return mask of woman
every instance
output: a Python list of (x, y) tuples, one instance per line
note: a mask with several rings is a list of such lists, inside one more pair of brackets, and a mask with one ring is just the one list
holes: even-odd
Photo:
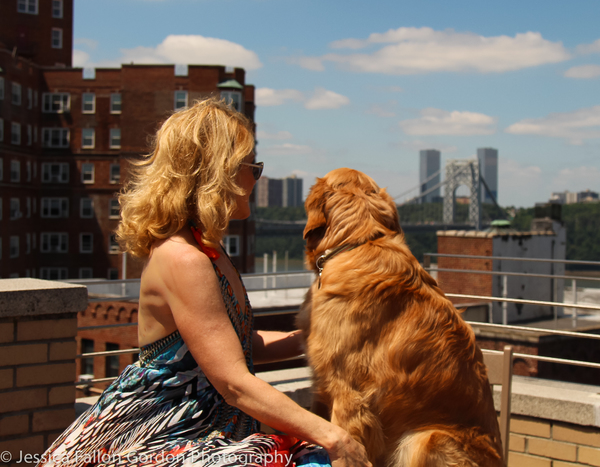
[[(250, 215), (249, 196), (263, 168), (255, 162), (253, 134), (249, 120), (222, 103), (210, 98), (172, 115), (157, 132), (153, 153), (139, 165), (127, 191), (121, 195), (122, 219), (117, 234), (125, 250), (146, 260), (141, 280), (138, 322), (140, 361), (126, 368), (120, 377), (104, 392), (97, 404), (80, 417), (46, 453), (46, 459), (62, 465), (129, 465), (148, 464), (181, 465), (304, 465), (369, 466), (364, 449), (342, 429), (299, 407), (290, 399), (253, 375), (253, 363), (288, 358), (301, 353), (300, 333), (252, 331), (252, 313), (240, 276), (219, 243), (230, 219), (245, 219)], [(289, 435), (285, 436), (259, 434), (257, 420)]]

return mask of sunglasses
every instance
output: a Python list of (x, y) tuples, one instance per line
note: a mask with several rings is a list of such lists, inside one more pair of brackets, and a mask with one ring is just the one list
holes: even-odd
[(261, 176), (262, 173), (264, 168), (264, 162), (252, 163), (250, 163), (242, 162), (241, 165), (245, 165), (251, 167), (252, 167), (252, 171), (254, 179), (258, 181)]

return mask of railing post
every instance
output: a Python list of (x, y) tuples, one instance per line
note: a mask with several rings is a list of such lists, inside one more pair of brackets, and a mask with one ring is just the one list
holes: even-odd
[(265, 290), (265, 297), (267, 297), (267, 287), (268, 259), (268, 254), (264, 252), (263, 257), (263, 271), (264, 275), (263, 280), (263, 287)]
[[(502, 324), (507, 326), (508, 322), (508, 304), (505, 300), (502, 304)], [(508, 276), (503, 274), (502, 279), (503, 284), (502, 297), (504, 298), (508, 298)]]
[[(577, 283), (576, 279), (572, 279), (573, 300), (573, 304), (577, 304)], [(572, 321), (572, 327), (577, 327), (578, 316), (578, 312), (577, 308), (573, 308)]]
[(424, 254), (423, 259), (423, 268), (428, 271), (431, 265), (431, 256), (428, 254)]
[[(277, 271), (277, 251), (273, 251), (273, 273), (275, 274)], [(276, 283), (276, 275), (273, 275), (272, 282), (272, 286), (275, 290), (277, 284)]]

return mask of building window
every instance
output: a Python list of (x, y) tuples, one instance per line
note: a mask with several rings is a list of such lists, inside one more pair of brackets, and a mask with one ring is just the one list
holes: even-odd
[(1, 117), (0, 120), (0, 142), (4, 140), (4, 121)]
[(240, 92), (234, 91), (221, 91), (220, 94), (222, 99), (224, 99), (226, 103), (237, 111), (242, 113), (242, 96)]
[(111, 164), (110, 167), (110, 183), (119, 183), (120, 181), (120, 164)]
[(10, 181), (13, 182), (20, 182), (21, 165), (20, 161), (16, 160), (11, 160), (11, 170)]
[(4, 77), (0, 77), (0, 100), (4, 100), (4, 94), (5, 84)]
[(85, 149), (93, 149), (95, 146), (95, 129), (91, 128), (86, 128), (82, 129), (82, 148)]
[(17, 11), (21, 13), (33, 14), (37, 15), (38, 13), (38, 0), (18, 0), (17, 3)]
[(31, 199), (32, 198), (28, 197), (26, 199), (26, 217), (29, 218), (31, 217)]
[(27, 89), (28, 105), (28, 109), (32, 109), (33, 105), (33, 90), (30, 88)]
[(95, 179), (95, 168), (93, 163), (84, 163), (81, 167), (81, 179), (82, 183), (89, 184), (90, 184), (94, 183)]
[(69, 179), (69, 167), (68, 163), (42, 163), (42, 183), (68, 183)]
[(41, 203), (41, 218), (69, 218), (69, 198), (42, 198)]
[(68, 233), (41, 233), (40, 251), (43, 253), (68, 253)]
[(0, 158), (0, 180), (3, 180), (3, 158)]
[(32, 127), (29, 123), (27, 126), (27, 145), (31, 145), (32, 143)]
[[(115, 377), (119, 375), (119, 354), (115, 355), (109, 355), (105, 357), (105, 377)], [(119, 351), (119, 345), (115, 343), (106, 343), (106, 351)]]
[(20, 145), (21, 143), (21, 125), (18, 123), (12, 122), (11, 125), (11, 143), (14, 145)]
[(47, 280), (63, 280), (67, 278), (67, 268), (53, 267), (45, 267), (47, 268), (42, 267), (40, 270), (40, 278)]
[(116, 199), (111, 199), (109, 203), (109, 218), (114, 219), (118, 219), (120, 216), (120, 208), (119, 201)]
[[(94, 375), (94, 357), (88, 357), (86, 358), (81, 358), (80, 363), (80, 374)], [(81, 353), (83, 354), (94, 353), (94, 340), (81, 338)], [(86, 268), (80, 268), (80, 279), (81, 277), (81, 270)]]
[(223, 237), (223, 242), (225, 249), (226, 253), (230, 256), (240, 256), (240, 236), (236, 235), (227, 235)]
[(31, 181), (32, 177), (32, 166), (30, 161), (27, 161), (26, 164), (26, 181), (29, 182)]
[(113, 128), (111, 129), (110, 130), (110, 139), (109, 143), (111, 149), (117, 149), (121, 148), (121, 132), (120, 128)]
[(80, 253), (92, 253), (93, 251), (93, 234), (91, 233), (80, 233)]
[(3, 216), (3, 206), (2, 199), (0, 196), (0, 220), (2, 220)]
[(109, 268), (108, 271), (108, 280), (118, 280), (118, 269), (114, 268)]
[[(26, 254), (30, 254), (31, 250), (31, 234), (27, 232), (25, 237), (26, 239)], [(29, 277), (28, 275), (27, 277)]]
[(118, 253), (120, 252), (120, 248), (116, 238), (116, 234), (112, 234), (110, 237), (109, 242), (109, 253), (112, 254)]
[(52, 3), (52, 17), (55, 18), (63, 18), (63, 0), (53, 0)]
[(42, 128), (42, 143), (43, 147), (50, 148), (69, 148), (70, 133), (69, 129), (65, 128)]
[(12, 85), (12, 96), (11, 100), (12, 104), (17, 105), (21, 105), (21, 85), (13, 82)]
[(188, 106), (188, 93), (187, 91), (183, 91), (179, 90), (181, 91), (175, 91), (174, 96), (174, 109), (177, 110)]
[(82, 267), (84, 268), (79, 268), (79, 278), (82, 279), (89, 279), (93, 278), (93, 269), (88, 267)]
[(10, 239), (10, 248), (9, 257), (11, 258), (15, 258), (19, 257), (19, 245), (20, 241), (19, 240), (19, 236), (11, 236)]
[(15, 220), (21, 218), (22, 214), (20, 210), (20, 199), (18, 198), (10, 198), (10, 218), (11, 220)]
[(85, 114), (94, 114), (95, 112), (95, 94), (93, 93), (83, 93), (82, 98), (82, 112)]
[(70, 111), (70, 93), (43, 93), (42, 100), (42, 111), (45, 113), (64, 113)]
[(63, 45), (63, 30), (60, 28), (52, 28), (51, 35), (51, 42), (52, 48), (58, 49), (62, 49)]
[(94, 214), (93, 204), (93, 200), (90, 198), (81, 198), (80, 203), (80, 217), (83, 218), (93, 218)]
[(120, 114), (122, 109), (122, 97), (120, 93), (112, 93), (110, 99), (110, 113), (113, 114)]

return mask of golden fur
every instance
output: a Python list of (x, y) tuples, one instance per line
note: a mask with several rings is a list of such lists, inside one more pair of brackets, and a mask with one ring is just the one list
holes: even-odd
[(316, 391), (330, 409), (331, 419), (365, 445), (373, 466), (435, 467), (440, 466), (502, 466), (500, 434), (485, 366), (473, 332), (427, 272), (423, 270), (406, 245), (395, 205), (388, 194), (363, 173), (349, 169), (336, 169), (317, 181), (305, 202), (308, 220), (304, 233), (307, 244), (307, 262), (316, 271), (315, 261), (327, 250), (342, 245), (357, 245), (354, 249), (337, 254), (325, 263), (320, 282), (314, 281), (300, 312), (299, 323), (305, 333), (308, 357), (314, 372)]

